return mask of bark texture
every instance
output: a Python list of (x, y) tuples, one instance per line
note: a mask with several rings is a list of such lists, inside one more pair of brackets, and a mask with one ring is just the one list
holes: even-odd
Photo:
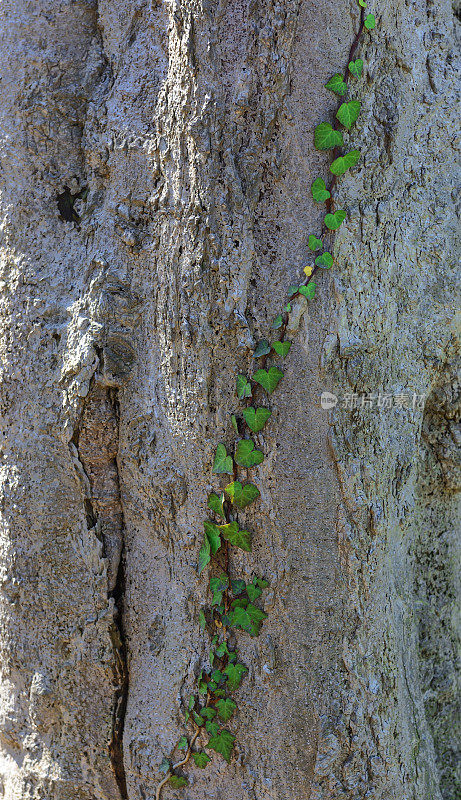
[[(355, 3), (295, 0), (6, 0), (0, 6), (1, 333), (0, 794), (7, 800), (153, 800), (161, 757), (170, 753), (184, 727), (181, 700), (189, 694), (210, 646), (197, 621), (207, 582), (197, 579), (196, 564), (216, 443), (233, 441), (228, 416), (235, 408), (235, 375), (251, 366), (251, 350), (283, 303), (287, 288), (308, 260), (307, 235), (318, 232), (322, 214), (309, 197), (312, 179), (326, 172), (327, 158), (313, 149), (312, 130), (336, 105), (323, 86), (332, 73), (342, 70), (359, 17)], [(364, 153), (360, 165), (341, 182), (336, 201), (351, 212), (335, 240), (335, 269), (319, 278), (318, 299), (289, 320), (294, 339), (283, 382), (273, 397), (271, 421), (258, 440), (267, 457), (255, 473), (262, 499), (246, 521), (255, 534), (253, 554), (233, 557), (236, 575), (263, 574), (271, 581), (262, 635), (238, 643), (249, 673), (237, 698), (237, 756), (229, 767), (217, 756), (205, 771), (188, 766), (191, 784), (179, 792), (165, 787), (164, 800), (458, 800), (461, 796), (459, 748), (459, 465), (456, 293), (456, 12), (446, 0), (376, 3), (377, 29), (359, 53), (366, 65), (354, 91), (364, 110), (348, 141)], [(322, 410), (318, 400), (325, 389), (338, 395), (417, 392), (425, 400), (416, 408)]]

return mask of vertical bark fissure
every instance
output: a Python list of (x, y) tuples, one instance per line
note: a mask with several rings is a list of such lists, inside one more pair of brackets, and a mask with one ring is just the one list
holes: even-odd
[[(117, 459), (119, 432), (119, 403), (116, 388), (102, 387), (94, 376), (71, 443), (73, 459), (81, 481), (84, 494), (85, 516), (88, 530), (93, 530), (102, 543), (102, 556), (108, 560), (108, 600), (113, 599), (113, 620), (109, 630), (114, 659), (113, 670), (115, 686), (112, 719), (112, 733), (108, 746), (112, 766), (122, 800), (128, 800), (123, 748), (123, 738), (129, 683), (126, 640), (123, 619), (125, 584), (125, 529), (120, 488), (120, 479)], [(107, 535), (108, 522), (113, 524), (113, 519), (106, 519), (111, 512), (110, 506), (116, 503), (120, 508), (120, 536), (118, 562), (115, 576), (114, 571), (114, 543), (110, 541)], [(98, 405), (98, 397), (104, 399), (112, 414), (106, 425), (99, 414), (88, 412), (95, 398)], [(97, 422), (102, 439), (106, 439), (108, 453), (116, 449), (110, 464), (104, 462), (104, 448), (99, 449), (100, 440), (93, 440), (92, 425)], [(111, 482), (108, 498), (101, 494), (101, 489), (97, 482), (105, 478), (99, 474), (105, 467), (112, 467)], [(102, 457), (101, 462), (94, 461), (91, 453), (81, 440), (89, 437)], [(113, 494), (115, 488), (117, 495)]]

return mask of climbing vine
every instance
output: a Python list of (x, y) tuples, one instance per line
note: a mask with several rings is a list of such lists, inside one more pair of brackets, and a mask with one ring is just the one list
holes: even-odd
[[(357, 148), (344, 153), (344, 130), (350, 131), (359, 117), (361, 105), (358, 100), (348, 99), (350, 78), (360, 78), (363, 70), (363, 59), (354, 58), (363, 34), (375, 28), (375, 17), (370, 13), (366, 15), (366, 0), (358, 0), (360, 15), (358, 30), (350, 49), (344, 73), (332, 75), (325, 87), (342, 99), (333, 122), (319, 122), (314, 131), (315, 149), (332, 152), (329, 186), (321, 176), (312, 181), (311, 191), (314, 201), (325, 204), (326, 208), (320, 238), (310, 233), (307, 244), (313, 255), (313, 264), (303, 267), (303, 281), (289, 288), (287, 304), (272, 322), (273, 341), (262, 339), (256, 346), (253, 355), (258, 367), (250, 376), (239, 374), (236, 379), (236, 394), (241, 403), (239, 412), (231, 415), (231, 423), (237, 438), (232, 455), (221, 442), (215, 452), (213, 474), (220, 477), (223, 484), (208, 496), (207, 507), (210, 516), (204, 523), (204, 534), (198, 560), (198, 574), (209, 568), (210, 603), (199, 611), (199, 626), (210, 635), (211, 641), (208, 660), (199, 674), (196, 690), (188, 699), (184, 712), (186, 731), (193, 731), (181, 736), (173, 751), (183, 754), (176, 760), (165, 757), (159, 767), (163, 776), (156, 788), (156, 800), (160, 800), (162, 789), (167, 783), (175, 789), (187, 785), (188, 779), (182, 769), (192, 759), (197, 767), (205, 768), (211, 759), (211, 750), (230, 762), (236, 736), (226, 728), (238, 707), (231, 695), (238, 689), (247, 672), (246, 666), (240, 662), (233, 631), (256, 638), (267, 615), (258, 604), (269, 582), (263, 577), (254, 576), (250, 583), (230, 577), (231, 547), (251, 552), (251, 532), (241, 529), (239, 513), (259, 498), (260, 493), (252, 478), (252, 469), (263, 462), (264, 454), (252, 438), (263, 430), (272, 412), (257, 399), (263, 394), (271, 396), (284, 376), (283, 370), (272, 360), (287, 358), (292, 343), (285, 338), (293, 301), (302, 295), (309, 300), (315, 296), (316, 285), (312, 279), (317, 270), (331, 268), (334, 256), (325, 248), (324, 239), (333, 235), (347, 217), (347, 211), (334, 208), (333, 191), (338, 178), (358, 163), (361, 155)], [(199, 738), (208, 740), (201, 750), (195, 746)]]

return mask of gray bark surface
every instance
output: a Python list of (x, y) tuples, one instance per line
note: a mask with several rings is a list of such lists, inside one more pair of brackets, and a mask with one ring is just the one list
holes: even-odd
[[(309, 196), (312, 180), (327, 171), (327, 157), (313, 149), (312, 129), (335, 109), (335, 98), (322, 87), (333, 72), (342, 71), (357, 24), (356, 4), (298, 0), (21, 0), (4, 0), (0, 7), (1, 414), (0, 687), (0, 797), (16, 800), (153, 800), (163, 754), (168, 756), (185, 728), (181, 702), (190, 694), (210, 646), (197, 621), (207, 584), (195, 571), (208, 491), (218, 485), (210, 474), (216, 443), (234, 441), (228, 417), (236, 408), (235, 375), (252, 367), (251, 349), (283, 305), (287, 289), (310, 259), (306, 236), (319, 231), (322, 213)], [(318, 297), (289, 320), (293, 341), (283, 381), (271, 399), (272, 418), (258, 440), (267, 457), (254, 474), (262, 498), (245, 520), (254, 534), (253, 554), (232, 554), (235, 576), (267, 576), (266, 619), (259, 639), (239, 637), (240, 656), (250, 671), (236, 697), (236, 757), (229, 766), (217, 756), (205, 771), (188, 764), (189, 788), (163, 791), (164, 800), (453, 800), (461, 798), (459, 707), (459, 413), (456, 208), (456, 14), (447, 0), (375, 4), (378, 27), (360, 50), (365, 73), (353, 90), (364, 110), (348, 141), (363, 152), (362, 162), (340, 185), (335, 200), (350, 213), (335, 240), (335, 267), (318, 278)], [(425, 399), (415, 408), (321, 410), (320, 394), (328, 390), (338, 395), (416, 392)]]

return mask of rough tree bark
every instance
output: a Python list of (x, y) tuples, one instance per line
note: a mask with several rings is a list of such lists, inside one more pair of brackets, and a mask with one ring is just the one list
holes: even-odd
[[(308, 194), (314, 176), (326, 173), (327, 158), (313, 150), (312, 127), (335, 107), (323, 83), (344, 64), (357, 21), (356, 3), (297, 0), (5, 0), (1, 5), (1, 292), (2, 424), (1, 457), (0, 795), (7, 800), (153, 800), (161, 755), (168, 755), (182, 730), (181, 698), (187, 695), (209, 646), (198, 625), (198, 608), (207, 588), (195, 571), (215, 444), (229, 441), (235, 374), (249, 366), (252, 344), (266, 329), (307, 257), (307, 233), (316, 232), (322, 215)], [(367, 65), (356, 90), (365, 110), (350, 140), (364, 152), (360, 166), (341, 182), (337, 200), (351, 211), (335, 241), (335, 269), (320, 277), (318, 298), (303, 316), (262, 442), (267, 456), (258, 473), (262, 499), (248, 518), (256, 540), (252, 556), (235, 557), (235, 569), (269, 577), (268, 619), (258, 640), (241, 638), (241, 654), (250, 672), (238, 697), (237, 756), (229, 767), (217, 757), (204, 772), (190, 766), (191, 785), (180, 792), (165, 788), (163, 797), (191, 800), (454, 800), (461, 797), (456, 710), (457, 681), (456, 545), (459, 516), (455, 426), (459, 416), (455, 315), (455, 14), (448, 0), (376, 1), (377, 29), (360, 53)], [(323, 390), (345, 393), (412, 392), (426, 396), (422, 407), (323, 411), (318, 400)]]

